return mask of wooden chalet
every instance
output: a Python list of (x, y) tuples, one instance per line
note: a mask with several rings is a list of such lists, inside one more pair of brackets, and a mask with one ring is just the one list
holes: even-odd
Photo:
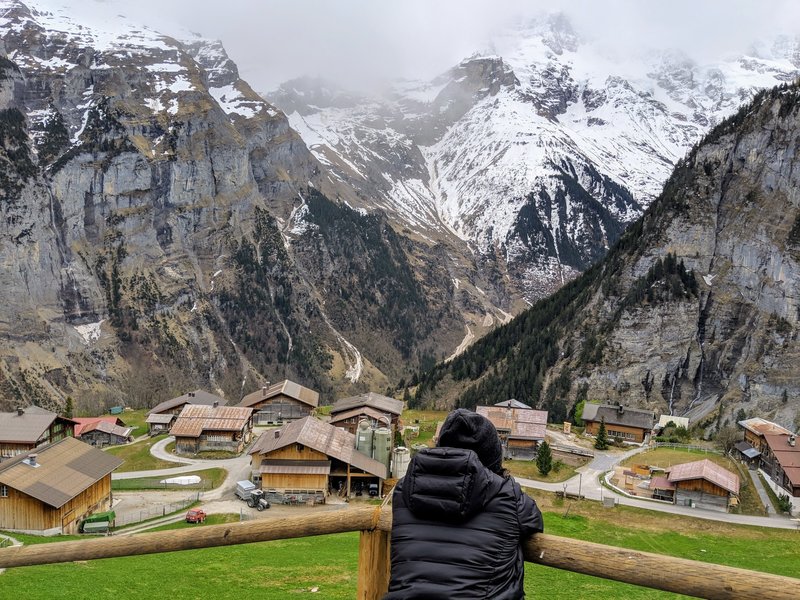
[(176, 451), (180, 454), (195, 454), (205, 451), (221, 450), (240, 453), (251, 440), (252, 432), (252, 409), (243, 407), (212, 406), (187, 404), (183, 407), (169, 433), (175, 437)]
[(377, 484), (379, 493), (387, 476), (387, 466), (355, 449), (355, 436), (343, 429), (321, 421), (314, 417), (306, 417), (275, 430), (267, 431), (260, 436), (250, 451), (253, 479), (262, 489), (282, 494), (319, 495), (326, 497), (331, 493), (347, 496), (367, 492), (369, 484)]
[(244, 397), (237, 406), (250, 408), (254, 410), (253, 419), (254, 425), (270, 425), (279, 424), (300, 419), (313, 414), (319, 403), (319, 393), (311, 389), (289, 380), (285, 380), (270, 386), (266, 386)]
[(329, 423), (345, 430), (354, 435), (361, 419), (367, 419), (372, 427), (389, 427), (393, 433), (397, 430), (398, 425), (404, 406), (404, 402), (379, 394), (372, 392), (346, 398), (336, 401), (332, 406)]
[(50, 411), (34, 406), (30, 406), (26, 408), (18, 408), (15, 412), (0, 413), (0, 461), (1, 461), (74, 435), (75, 422)]
[(739, 476), (707, 459), (673, 466), (666, 470), (668, 481), (674, 485), (674, 503), (682, 505), (725, 510), (735, 497), (738, 502), (739, 486)]
[(526, 405), (522, 404), (523, 408), (510, 405), (511, 400), (492, 406), (477, 406), (475, 411), (485, 417), (494, 424), (503, 445), (505, 458), (534, 459), (537, 453), (539, 444), (545, 440), (548, 412), (535, 410)]
[(764, 438), (766, 443), (765, 449), (761, 456), (761, 468), (771, 477), (773, 481), (790, 495), (796, 498), (800, 498), (800, 446), (797, 442), (797, 436), (793, 434), (766, 434)]
[(133, 438), (132, 434), (133, 428), (125, 426), (120, 419), (113, 417), (101, 417), (90, 419), (81, 419), (79, 426), (79, 430), (76, 426), (76, 437), (93, 446), (102, 447), (123, 444), (131, 442)]
[(605, 422), (606, 431), (609, 439), (620, 439), (624, 442), (642, 443), (647, 435), (652, 431), (655, 421), (655, 414), (651, 411), (626, 407), (619, 404), (609, 405), (602, 405), (586, 403), (581, 417), (585, 425), (585, 434), (597, 436), (601, 421)]
[(148, 411), (146, 421), (148, 425), (150, 434), (153, 435), (169, 431), (178, 416), (186, 405), (226, 406), (227, 400), (199, 389), (160, 403)]
[(749, 419), (740, 421), (737, 424), (743, 429), (744, 435), (744, 441), (746, 442), (759, 453), (763, 454), (767, 449), (766, 435), (783, 435), (788, 437), (792, 432), (777, 424), (758, 417)]
[(124, 462), (115, 456), (101, 451), (71, 437), (66, 437), (57, 442), (32, 452), (21, 454), (0, 464), (0, 529), (41, 535), (76, 534), (81, 520), (93, 513), (109, 510), (112, 504), (111, 485), (111, 472)]

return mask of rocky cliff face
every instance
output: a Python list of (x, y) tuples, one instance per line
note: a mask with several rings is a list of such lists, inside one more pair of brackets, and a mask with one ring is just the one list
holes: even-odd
[[(419, 249), (402, 241), (380, 216), (366, 217), (343, 205), (354, 192), (328, 176), (282, 114), (249, 89), (219, 43), (195, 40), (187, 44), (120, 21), (108, 30), (73, 23), (68, 15), (43, 13), (18, 2), (4, 2), (0, 27), (6, 48), (0, 59), (0, 96), (3, 174), (0, 189), (0, 253), (4, 282), (0, 295), (0, 404), (31, 402), (55, 406), (70, 394), (78, 401), (149, 403), (153, 395), (185, 391), (185, 385), (205, 384), (234, 397), (266, 380), (289, 375), (329, 392), (336, 386), (384, 385), (426, 354), (439, 355), (457, 343), (456, 311), (442, 296), (442, 285), (410, 265)], [(435, 272), (435, 258), (420, 261)]]
[(800, 142), (800, 87), (796, 84), (759, 93), (752, 102), (713, 130), (677, 167), (661, 194), (601, 263), (548, 299), (477, 344), (452, 364), (431, 373), (422, 386), (424, 396), (435, 397), (433, 382), (454, 380), (463, 404), (495, 402), (511, 395), (550, 410), (553, 421), (564, 419), (576, 402), (586, 398), (614, 401), (676, 415), (686, 415), (710, 428), (728, 421), (739, 412), (771, 418), (793, 429), (800, 423), (800, 338), (800, 204), (797, 165)]
[[(800, 266), (797, 246), (800, 229), (800, 205), (795, 190), (799, 182), (795, 170), (800, 129), (800, 89), (795, 85), (760, 94), (752, 105), (713, 131), (696, 152), (692, 152), (674, 175), (668, 192), (630, 235), (639, 239), (624, 265), (607, 274), (605, 285), (610, 294), (601, 301), (617, 305), (612, 321), (598, 305), (583, 325), (591, 323), (601, 349), (594, 364), (575, 364), (576, 384), (587, 386), (589, 396), (623, 400), (634, 398), (647, 405), (698, 420), (717, 407), (725, 415), (743, 411), (772, 417), (792, 428), (800, 409), (798, 375), (800, 304)], [(670, 276), (654, 276), (658, 261), (668, 256), (691, 273), (696, 290)], [(628, 290), (625, 303), (612, 290)], [(578, 345), (582, 338), (576, 335), (572, 341)]]

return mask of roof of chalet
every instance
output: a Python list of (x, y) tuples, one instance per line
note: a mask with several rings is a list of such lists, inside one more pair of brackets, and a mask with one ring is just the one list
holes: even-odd
[(75, 417), (71, 419), (77, 423), (74, 433), (76, 437), (80, 437), (81, 433), (85, 430), (88, 425), (103, 421), (123, 427), (127, 426), (122, 420), (115, 416), (107, 416), (91, 417)]
[(722, 488), (731, 493), (735, 494), (739, 494), (739, 477), (735, 474), (707, 459), (673, 466), (668, 469), (668, 480), (673, 483), (695, 479), (704, 479)]
[(403, 402), (374, 392), (371, 392), (338, 400), (333, 405), (331, 411), (331, 416), (354, 408), (365, 407), (370, 407), (380, 411), (389, 413), (399, 416), (405, 407)]
[[(50, 426), (60, 416), (55, 413), (36, 406), (30, 406), (23, 409), (23, 414), (19, 415), (19, 411), (0, 413), (0, 442), (34, 443), (40, 439)], [(60, 417), (68, 421), (73, 420)]]
[(81, 432), (81, 436), (92, 431), (98, 431), (124, 438), (130, 437), (134, 427), (122, 427), (113, 422), (103, 421), (97, 421), (99, 422), (90, 423), (84, 426)]
[(736, 443), (734, 446), (737, 450), (748, 458), (754, 458), (760, 455), (761, 453), (750, 445), (749, 443), (743, 440)]
[(377, 421), (386, 418), (386, 414), (385, 413), (370, 407), (364, 406), (366, 407), (360, 407), (339, 413), (328, 422), (332, 424), (341, 422), (356, 416), (363, 415), (371, 418)]
[(272, 385), (268, 387), (265, 386), (258, 390), (247, 395), (239, 402), (238, 406), (248, 407), (279, 395), (284, 395), (303, 403), (313, 407), (317, 407), (319, 403), (319, 393), (310, 389), (288, 379)]
[(149, 414), (146, 419), (146, 423), (151, 424), (169, 424), (172, 420), (177, 418), (178, 416), (170, 413), (166, 414), (153, 414)]
[(683, 427), (687, 429), (689, 428), (689, 417), (678, 417), (678, 416), (662, 414), (659, 418), (657, 425), (657, 427), (661, 428), (665, 428), (670, 422), (674, 423), (676, 427)]
[(545, 439), (546, 427), (548, 412), (536, 410), (527, 407), (523, 409), (517, 408), (509, 408), (496, 405), (492, 406), (477, 406), (475, 411), (490, 420), (498, 431), (508, 432), (508, 438), (519, 439), (541, 440)]
[(265, 432), (259, 437), (249, 452), (251, 455), (256, 453), (265, 454), (292, 444), (299, 443), (358, 468), (375, 476), (385, 479), (387, 475), (387, 469), (385, 465), (378, 461), (361, 453), (355, 449), (355, 436), (345, 430), (323, 422), (312, 416), (308, 416), (288, 424), (278, 429)]
[(648, 430), (652, 429), (656, 415), (651, 411), (626, 407), (619, 405), (602, 405), (587, 403), (586, 402), (581, 419), (585, 421), (589, 421), (598, 422), (604, 419), (606, 425), (617, 425)]
[(755, 417), (750, 419), (739, 421), (738, 424), (744, 428), (759, 436), (772, 435), (780, 434), (787, 435), (791, 434), (792, 432), (777, 424), (759, 417)]
[(764, 436), (772, 453), (786, 475), (795, 487), (800, 485), (800, 442), (795, 435), (795, 446), (789, 445), (790, 435), (768, 434)]
[(493, 406), (512, 408), (525, 409), (531, 409), (531, 407), (515, 399), (510, 399), (505, 401), (497, 403)]
[(239, 407), (196, 405), (188, 404), (183, 409), (177, 418), (175, 423), (170, 430), (170, 434), (177, 437), (199, 437), (203, 431), (211, 430), (216, 431), (239, 431), (245, 428), (253, 412), (252, 408)]
[[(55, 508), (59, 508), (120, 466), (124, 461), (114, 455), (104, 452), (71, 437), (67, 437), (51, 445), (19, 455), (0, 464), (0, 483), (8, 486)], [(25, 460), (32, 454), (37, 455), (37, 467), (32, 466)]]
[(147, 412), (148, 415), (160, 413), (180, 406), (185, 404), (194, 405), (206, 405), (211, 406), (216, 402), (221, 406), (225, 406), (228, 402), (220, 397), (199, 389), (160, 403)]

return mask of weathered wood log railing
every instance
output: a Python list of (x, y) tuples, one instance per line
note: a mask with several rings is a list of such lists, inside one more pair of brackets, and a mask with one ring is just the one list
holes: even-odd
[[(387, 588), (389, 577), (389, 533), (391, 529), (391, 508), (363, 507), (276, 519), (268, 519), (187, 529), (26, 546), (0, 548), (0, 568), (5, 568), (177, 551), (357, 531), (361, 531), (357, 599), (362, 600), (378, 600)], [(655, 589), (711, 599), (797, 599), (800, 594), (800, 579), (613, 547), (545, 534), (532, 536), (525, 546), (525, 558), (529, 562)]]

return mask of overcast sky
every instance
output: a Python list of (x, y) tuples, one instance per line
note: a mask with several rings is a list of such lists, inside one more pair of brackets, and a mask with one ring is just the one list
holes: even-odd
[[(88, 11), (112, 11), (171, 35), (181, 27), (210, 38), (220, 39), (246, 79), (258, 91), (270, 91), (283, 81), (306, 74), (327, 77), (347, 85), (367, 84), (394, 77), (430, 78), (478, 50), (486, 49), (491, 33), (543, 11), (563, 10), (583, 36), (593, 36), (613, 46), (637, 47), (643, 44), (682, 49), (699, 60), (711, 60), (729, 51), (744, 51), (753, 41), (777, 32), (800, 33), (800, 3), (795, 0), (570, 0), (248, 0), (68, 0), (77, 16)], [(65, 4), (67, 0), (37, 0), (45, 4)]]

